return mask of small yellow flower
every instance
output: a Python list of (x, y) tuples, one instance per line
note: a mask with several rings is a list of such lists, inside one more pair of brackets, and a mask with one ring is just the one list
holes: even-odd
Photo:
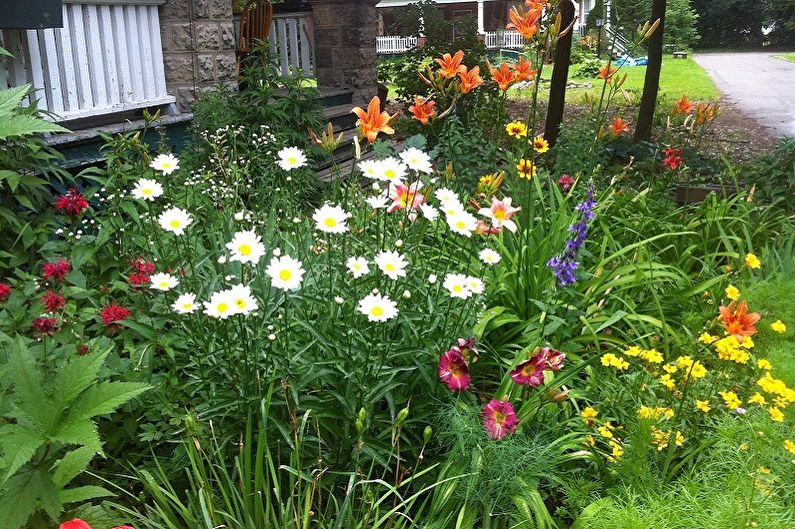
[(663, 366), (663, 368), (667, 374), (671, 374), (676, 373), (677, 369), (678, 369), (675, 365), (671, 364), (667, 364)]
[(734, 391), (728, 391), (724, 392), (722, 391), (718, 393), (723, 399), (725, 404), (728, 408), (733, 409), (739, 408), (742, 404), (742, 402)]
[(684, 443), (685, 439), (683, 435), (680, 431), (676, 431), (675, 442), (676, 446), (681, 447)]
[(748, 268), (755, 269), (759, 269), (761, 266), (761, 262), (756, 255), (752, 253), (748, 253), (745, 257), (745, 263)]
[(528, 180), (537, 175), (537, 167), (533, 164), (531, 160), (527, 159), (520, 159), (516, 166), (518, 173), (519, 178), (524, 178)]
[(782, 411), (778, 408), (774, 407), (768, 410), (770, 415), (771, 420), (775, 421), (776, 422), (783, 422), (784, 420), (784, 415)]
[(694, 379), (698, 379), (703, 378), (706, 376), (707, 371), (704, 366), (704, 365), (697, 361), (692, 365), (692, 366), (689, 372)]
[(610, 445), (612, 449), (612, 457), (616, 460), (623, 456), (624, 452), (623, 448), (620, 444), (616, 442), (611, 440)]
[(586, 444), (592, 447), (595, 446), (596, 442), (596, 441), (593, 435), (587, 435), (585, 439)]
[(749, 447), (747, 443), (741, 443), (738, 448), (743, 451), (747, 451)]
[(770, 325), (771, 329), (775, 332), (782, 334), (786, 333), (787, 330), (786, 326), (781, 320), (777, 320)]
[(757, 367), (760, 369), (768, 371), (772, 370), (773, 368), (772, 364), (766, 359), (758, 359), (757, 363)]
[(760, 466), (757, 470), (759, 473), (767, 475), (771, 473), (771, 471), (769, 468), (762, 466)]
[(724, 268), (724, 272), (727, 274), (731, 273), (733, 271), (733, 267), (730, 265), (725, 265)]
[(598, 432), (599, 432), (601, 436), (607, 439), (612, 439), (614, 436), (612, 432), (609, 428), (605, 426), (602, 426), (598, 428)]
[(581, 417), (587, 421), (589, 421), (596, 418), (597, 417), (599, 412), (594, 408), (589, 406), (582, 410), (581, 415), (580, 413)]
[(681, 369), (689, 369), (693, 364), (693, 359), (689, 356), (681, 356), (676, 359), (676, 366)]
[(542, 136), (536, 136), (533, 140), (533, 147), (536, 152), (540, 154), (546, 153), (549, 149), (549, 145), (546, 139)]
[(754, 404), (760, 405), (764, 405), (766, 404), (766, 400), (764, 396), (757, 392), (752, 396), (749, 398), (748, 402)]
[(701, 411), (705, 413), (707, 413), (712, 409), (708, 400), (696, 400), (696, 408)]
[(625, 355), (631, 357), (636, 357), (640, 355), (642, 351), (641, 347), (636, 346), (632, 346), (627, 349), (624, 352)]
[(705, 290), (702, 294), (702, 297), (706, 299), (706, 298), (710, 298), (711, 295), (710, 292)]
[(672, 379), (670, 374), (667, 373), (660, 377), (660, 381), (668, 390), (672, 391), (675, 389), (676, 385), (674, 381)]
[(508, 135), (516, 138), (523, 137), (527, 137), (527, 126), (522, 122), (515, 121), (507, 124), (506, 127), (506, 131)]
[(785, 450), (786, 450), (794, 454), (795, 454), (795, 444), (792, 440), (786, 439), (784, 442), (784, 446)]
[(725, 290), (725, 294), (728, 299), (733, 301), (737, 301), (739, 298), (740, 294), (739, 289), (738, 289), (734, 286), (730, 284)]
[(698, 341), (704, 344), (710, 344), (714, 342), (718, 339), (718, 337), (710, 334), (711, 333), (704, 332), (698, 337)]

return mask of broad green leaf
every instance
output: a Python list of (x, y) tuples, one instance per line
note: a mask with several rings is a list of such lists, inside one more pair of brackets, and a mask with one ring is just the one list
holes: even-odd
[(125, 382), (102, 382), (91, 387), (81, 394), (70, 409), (67, 416), (67, 421), (82, 421), (100, 415), (108, 414), (114, 411), (123, 404), (147, 390), (149, 386), (141, 383)]
[(53, 480), (58, 487), (64, 487), (87, 468), (90, 462), (97, 453), (92, 447), (81, 447), (67, 453), (61, 460), (56, 463), (53, 473)]
[(102, 487), (96, 486), (81, 486), (73, 488), (61, 490), (58, 495), (60, 502), (64, 504), (85, 502), (96, 498), (105, 497), (110, 497), (114, 495), (113, 493)]
[(102, 350), (83, 356), (76, 356), (62, 366), (55, 379), (54, 400), (62, 409), (68, 407), (84, 390), (88, 389), (95, 380), (105, 360), (111, 349)]
[(33, 116), (23, 115), (11, 115), (5, 117), (4, 122), (0, 122), (0, 141), (9, 138), (40, 133), (65, 132), (68, 130), (59, 125)]
[(41, 377), (35, 366), (35, 361), (29, 353), (23, 338), (19, 337), (11, 348), (9, 363), (9, 371), (14, 373), (13, 382), (13, 392), (12, 401), (26, 416), (40, 425), (47, 432), (54, 424), (58, 411), (44, 390)]
[(18, 106), (22, 100), (28, 93), (32, 85), (27, 84), (0, 91), (0, 115), (7, 113), (9, 113)]
[(10, 479), (0, 490), (0, 513), (2, 513), (2, 529), (20, 529), (26, 526), (29, 517), (36, 509), (39, 498), (43, 492), (42, 475), (40, 471), (34, 471), (21, 474)]
[(64, 426), (51, 436), (53, 440), (69, 445), (78, 445), (87, 447), (97, 452), (101, 452), (102, 443), (99, 436), (96, 425), (90, 420), (76, 421), (71, 420), (67, 422)]
[(16, 424), (7, 424), (0, 427), (0, 449), (5, 455), (5, 459), (8, 464), (5, 469), (5, 474), (0, 482), (8, 480), (14, 473), (32, 458), (38, 448), (46, 441), (46, 437), (40, 433)]

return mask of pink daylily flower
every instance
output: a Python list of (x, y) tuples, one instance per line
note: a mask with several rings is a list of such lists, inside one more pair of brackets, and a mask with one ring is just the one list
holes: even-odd
[(483, 425), (490, 437), (494, 439), (501, 440), (507, 435), (516, 431), (519, 421), (512, 405), (510, 402), (493, 399), (483, 407)]
[(517, 226), (515, 222), (511, 220), (514, 214), (521, 210), (521, 207), (516, 208), (512, 206), (512, 197), (507, 197), (501, 200), (492, 195), (492, 202), (490, 208), (480, 208), (479, 214), (489, 218), (495, 226), (504, 227), (510, 231), (515, 233), (517, 230)]

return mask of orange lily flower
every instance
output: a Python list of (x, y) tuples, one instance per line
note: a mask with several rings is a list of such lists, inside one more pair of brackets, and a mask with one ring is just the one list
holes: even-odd
[(674, 108), (674, 114), (690, 114), (696, 106), (693, 103), (689, 101), (684, 94), (681, 99), (675, 103)]
[(429, 119), (437, 115), (437, 111), (433, 108), (436, 102), (432, 100), (425, 100), (419, 96), (415, 96), (414, 104), (409, 106), (409, 112), (414, 116), (411, 118), (419, 121), (424, 125), (428, 125)]
[(612, 122), (609, 127), (614, 137), (620, 136), (625, 132), (629, 132), (629, 123), (624, 121), (620, 116), (616, 116)]
[(399, 113), (391, 116), (385, 111), (381, 111), (381, 102), (379, 96), (374, 96), (369, 103), (366, 113), (361, 107), (354, 107), (351, 112), (357, 115), (359, 119), (356, 124), (362, 135), (366, 137), (369, 143), (374, 143), (379, 132), (387, 134), (393, 134), (394, 130), (389, 124), (397, 117)]
[(758, 332), (755, 325), (761, 318), (760, 313), (748, 313), (746, 301), (743, 300), (738, 306), (736, 302), (729, 303), (728, 307), (720, 306), (719, 309), (723, 325), (727, 333), (733, 336), (740, 342), (744, 341), (744, 337), (749, 337)]
[(488, 60), (487, 63), (493, 80), (498, 84), (500, 90), (505, 91), (515, 82), (514, 74), (507, 63), (503, 62), (498, 68), (494, 68)]
[(699, 124), (703, 124), (708, 121), (712, 121), (716, 117), (718, 110), (717, 104), (708, 103), (706, 104), (702, 102), (698, 104), (696, 111), (696, 122)]
[(523, 35), (528, 40), (533, 38), (539, 32), (539, 21), (543, 11), (532, 8), (525, 13), (515, 7), (510, 10), (509, 15), (511, 22), (507, 24), (506, 29), (514, 29)]
[(464, 53), (461, 49), (452, 56), (446, 52), (441, 59), (435, 59), (435, 61), (440, 67), (439, 74), (445, 78), (453, 78), (460, 73), (465, 72), (467, 68), (466, 66), (461, 64), (464, 57)]
[(534, 79), (538, 71), (532, 68), (532, 62), (528, 60), (524, 57), (520, 57), (519, 62), (514, 65), (513, 68), (514, 80), (517, 81), (523, 80), (526, 81), (530, 81)]
[(483, 84), (484, 80), (479, 76), (479, 66), (474, 66), (471, 70), (467, 70), (464, 66), (464, 71), (459, 73), (458, 75), (460, 79), (460, 89), (461, 93), (467, 93)]
[(607, 80), (609, 83), (613, 76), (618, 70), (618, 68), (612, 68), (610, 61), (606, 65), (599, 69), (599, 73), (598, 77)]

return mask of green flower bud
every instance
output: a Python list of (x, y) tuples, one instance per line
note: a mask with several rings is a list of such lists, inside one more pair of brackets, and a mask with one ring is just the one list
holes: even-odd
[(358, 416), (358, 420), (362, 422), (363, 424), (366, 419), (367, 415), (367, 413), (364, 407), (362, 407), (359, 411)]
[(426, 444), (428, 443), (431, 437), (433, 432), (432, 428), (429, 425), (425, 427), (423, 437), (425, 445)]
[(401, 409), (397, 415), (396, 422), (396, 426), (400, 426), (405, 420), (408, 417), (409, 413), (409, 408), (407, 407), (402, 409)]
[(358, 419), (355, 422), (355, 426), (357, 433), (361, 434), (363, 432), (364, 428), (364, 422)]

